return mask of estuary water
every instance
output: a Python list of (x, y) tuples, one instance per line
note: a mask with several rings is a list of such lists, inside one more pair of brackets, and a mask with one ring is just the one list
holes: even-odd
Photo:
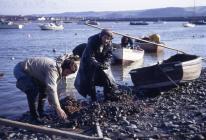
[[(46, 56), (52, 58), (56, 57), (65, 53), (71, 53), (72, 49), (79, 44), (87, 42), (88, 37), (92, 35), (100, 32), (100, 30), (84, 25), (79, 25), (75, 23), (64, 24), (65, 29), (61, 31), (43, 31), (38, 27), (39, 23), (26, 23), (23, 29), (0, 29), (0, 73), (4, 73), (4, 76), (0, 78), (0, 116), (11, 118), (19, 116), (28, 110), (26, 95), (15, 87), (16, 80), (13, 75), (13, 68), (18, 62), (25, 59), (25, 58), (39, 56)], [(151, 23), (146, 26), (133, 26), (129, 25), (129, 22), (100, 22), (102, 28), (109, 28), (116, 32), (127, 34), (138, 37), (150, 35), (157, 32), (161, 37), (161, 41), (165, 43), (169, 47), (181, 50), (187, 53), (198, 55), (206, 59), (206, 26), (197, 26), (193, 28), (186, 28), (182, 26), (182, 22), (168, 22), (164, 24), (155, 24)], [(163, 53), (155, 54), (145, 54), (144, 59), (140, 62), (136, 62), (128, 66), (123, 67), (118, 65), (112, 66), (112, 72), (117, 83), (121, 84), (132, 85), (129, 73), (130, 70), (136, 68), (151, 65), (163, 60), (177, 53), (176, 51), (165, 49)], [(74, 73), (69, 79), (66, 86), (68, 87), (64, 94), (73, 94), (76, 98), (80, 98), (80, 96), (74, 88), (73, 83), (75, 77)], [(121, 36), (115, 35), (113, 41), (115, 43), (120, 43)], [(204, 68), (206, 65), (205, 61), (203, 61)], [(56, 52), (52, 52), (55, 48)]]

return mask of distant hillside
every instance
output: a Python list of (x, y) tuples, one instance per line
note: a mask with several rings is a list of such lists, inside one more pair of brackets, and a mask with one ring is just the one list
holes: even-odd
[(155, 9), (142, 10), (128, 11), (120, 11), (98, 12), (94, 12), (90, 11), (86, 12), (69, 12), (58, 14), (51, 14), (45, 16), (55, 16), (74, 17), (89, 17), (98, 18), (96, 17), (103, 18), (129, 18), (127, 17), (136, 18), (141, 18), (146, 17), (144, 18), (153, 17), (190, 17), (195, 15), (196, 16), (206, 16), (206, 6), (202, 6), (200, 7), (196, 7), (194, 13), (194, 9), (193, 7), (183, 8), (172, 7)]

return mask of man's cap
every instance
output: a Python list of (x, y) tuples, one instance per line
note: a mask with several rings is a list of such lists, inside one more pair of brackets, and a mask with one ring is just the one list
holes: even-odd
[(109, 36), (109, 37), (113, 38), (113, 32), (111, 30), (107, 29), (103, 29), (100, 34), (101, 37), (105, 35)]

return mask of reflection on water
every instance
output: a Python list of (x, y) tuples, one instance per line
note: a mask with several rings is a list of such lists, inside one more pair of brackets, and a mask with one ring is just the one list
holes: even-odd
[(132, 85), (132, 84), (129, 73), (130, 70), (133, 69), (139, 68), (143, 66), (143, 60), (145, 59), (141, 59), (141, 60), (131, 63), (127, 65), (112, 65), (112, 74), (113, 74), (116, 81), (120, 84)]
[(162, 52), (156, 53), (145, 53), (144, 60), (144, 66), (147, 66), (152, 65), (164, 60), (165, 58), (164, 57), (165, 55), (163, 54), (165, 54), (163, 50)]

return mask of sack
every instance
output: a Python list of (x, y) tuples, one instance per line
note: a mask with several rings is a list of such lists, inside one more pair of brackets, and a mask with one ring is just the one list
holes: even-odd
[(151, 42), (152, 41), (156, 43), (160, 43), (160, 35), (158, 34), (153, 34), (149, 36)]

